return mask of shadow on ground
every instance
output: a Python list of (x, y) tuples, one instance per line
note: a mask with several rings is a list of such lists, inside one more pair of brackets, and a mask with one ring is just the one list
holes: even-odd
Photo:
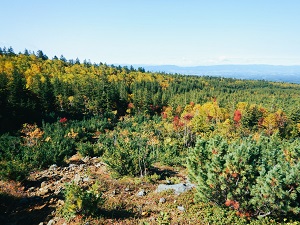
[(52, 218), (51, 213), (56, 209), (50, 207), (46, 204), (46, 200), (39, 197), (22, 198), (18, 198), (4, 193), (0, 193), (0, 220), (2, 225), (34, 225), (44, 221), (50, 220)]
[(153, 174), (155, 174), (159, 175), (161, 180), (165, 180), (167, 177), (171, 177), (176, 175), (177, 173), (175, 171), (167, 169), (160, 169), (156, 167), (152, 167), (154, 168), (151, 168), (150, 172)]
[(131, 218), (138, 216), (134, 213), (123, 209), (114, 209), (112, 210), (101, 210), (100, 213), (101, 217), (103, 217), (107, 219), (115, 219), (119, 220)]

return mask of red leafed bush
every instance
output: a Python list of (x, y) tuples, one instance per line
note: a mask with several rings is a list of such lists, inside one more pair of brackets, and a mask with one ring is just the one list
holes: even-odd
[(240, 110), (236, 110), (234, 113), (234, 121), (235, 123), (239, 123), (242, 117), (242, 112), (241, 114)]
[(193, 115), (191, 114), (186, 114), (183, 118), (185, 119), (183, 120), (190, 121), (193, 117)]
[(134, 104), (133, 103), (129, 103), (128, 105), (128, 109), (133, 109), (134, 108)]
[(66, 123), (67, 122), (67, 118), (65, 117), (62, 118), (58, 121), (61, 123)]

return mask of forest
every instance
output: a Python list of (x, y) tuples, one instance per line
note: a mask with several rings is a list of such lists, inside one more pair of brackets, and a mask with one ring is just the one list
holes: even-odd
[[(300, 224), (300, 84), (269, 82), (262, 80), (245, 80), (205, 76), (189, 76), (178, 74), (157, 73), (145, 71), (142, 67), (108, 65), (104, 63), (92, 63), (87, 60), (72, 59), (68, 60), (62, 55), (51, 59), (40, 50), (35, 53), (25, 49), (23, 53), (15, 53), (12, 47), (2, 47), (0, 53), (0, 178), (4, 181), (24, 182), (32, 172), (48, 168), (54, 164), (62, 167), (74, 153), (84, 157), (99, 157), (112, 173), (113, 178), (117, 180), (125, 177), (138, 178), (153, 178), (156, 165), (162, 165), (185, 170), (189, 179), (196, 185), (191, 202), (202, 206), (206, 214), (203, 224), (225, 224), (224, 220), (234, 216), (229, 224)], [(104, 208), (106, 203), (94, 196), (92, 191), (88, 192), (71, 185), (66, 193), (82, 191), (82, 205), (86, 199)], [(68, 208), (63, 208), (63, 215), (94, 217), (94, 210), (73, 210), (71, 200)], [(171, 222), (156, 219), (156, 224), (174, 224)], [(5, 194), (1, 190), (0, 199), (5, 199)], [(67, 204), (71, 195), (65, 194)]]

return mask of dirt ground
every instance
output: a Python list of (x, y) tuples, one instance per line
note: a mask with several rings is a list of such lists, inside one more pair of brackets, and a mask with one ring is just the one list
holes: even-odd
[[(179, 195), (175, 194), (171, 191), (166, 191), (158, 193), (155, 190), (159, 184), (168, 183), (184, 183), (186, 180), (186, 171), (182, 168), (175, 168), (157, 165), (153, 169), (148, 177), (138, 178), (124, 177), (120, 179), (113, 178), (110, 172), (104, 163), (102, 163), (100, 158), (84, 158), (74, 155), (63, 168), (55, 165), (46, 170), (33, 172), (27, 179), (21, 182), (9, 181), (0, 181), (0, 218), (1, 224), (24, 225), (47, 224), (49, 225), (78, 224), (169, 224), (172, 218), (172, 224), (189, 224), (192, 220), (196, 219), (186, 215), (186, 209), (193, 204), (193, 190)], [(64, 205), (64, 198), (63, 191), (66, 183), (72, 181), (83, 187), (88, 187), (97, 181), (105, 199), (105, 203), (101, 207), (99, 215), (95, 217), (84, 218), (79, 214), (67, 222), (58, 211)]]

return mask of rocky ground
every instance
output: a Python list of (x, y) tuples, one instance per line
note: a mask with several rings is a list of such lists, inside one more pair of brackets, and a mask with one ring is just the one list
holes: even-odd
[[(47, 170), (33, 172), (27, 179), (20, 183), (9, 181), (0, 181), (1, 200), (0, 207), (1, 207), (0, 218), (1, 224), (22, 224), (26, 225), (43, 224), (47, 225), (62, 224), (164, 224), (162, 222), (170, 220), (171, 216), (180, 220), (189, 204), (192, 200), (192, 192), (187, 190), (193, 189), (193, 185), (186, 181), (186, 177), (184, 170), (158, 166), (152, 171), (153, 176), (141, 178), (131, 178), (127, 177), (120, 179), (114, 179), (104, 163), (102, 163), (100, 158), (80, 157), (78, 154), (69, 159), (67, 164), (61, 167), (54, 165), (50, 166)], [(105, 201), (100, 215), (96, 218), (83, 218), (79, 215), (68, 222), (60, 215), (59, 210), (64, 204), (64, 198), (63, 191), (66, 183), (73, 182), (83, 187), (90, 186), (96, 182), (100, 182), (100, 186)]]

